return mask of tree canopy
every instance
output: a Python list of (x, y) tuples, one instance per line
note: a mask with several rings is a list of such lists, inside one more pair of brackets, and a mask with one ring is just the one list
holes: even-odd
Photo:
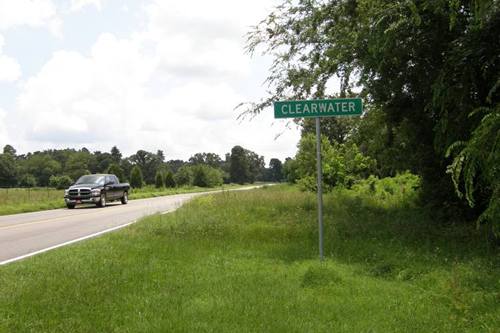
[[(361, 96), (365, 102), (367, 113), (350, 133), (344, 134), (336, 129), (337, 141), (351, 135), (352, 139), (367, 138), (366, 131), (372, 136), (371, 141), (360, 148), (377, 159), (378, 171), (382, 173), (393, 173), (410, 169), (423, 177), (423, 197), (428, 203), (455, 213), (464, 210), (465, 205), (457, 199), (456, 192), (464, 193), (470, 206), (474, 206), (475, 214), (487, 213), (484, 218), (491, 221), (500, 221), (498, 162), (499, 151), (500, 43), (500, 2), (495, 0), (406, 0), (386, 1), (364, 0), (285, 0), (248, 34), (248, 50), (252, 53), (261, 50), (274, 58), (267, 81), (270, 86), (270, 95), (249, 106), (248, 112), (260, 113), (275, 100), (318, 98), (337, 96)], [(330, 87), (337, 79), (340, 83), (340, 92), (334, 92)], [(304, 127), (307, 133), (308, 123)]]

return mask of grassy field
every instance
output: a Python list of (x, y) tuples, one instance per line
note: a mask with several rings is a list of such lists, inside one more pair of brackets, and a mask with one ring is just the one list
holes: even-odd
[(325, 196), (325, 251), (327, 258), (322, 264), (318, 260), (315, 196), (284, 185), (244, 192), (230, 192), (198, 198), (172, 214), (150, 217), (121, 231), (5, 266), (0, 266), (0, 332), (317, 332), (498, 332), (500, 325), (500, 269), (498, 252), (481, 233), (464, 226), (436, 225), (427, 211), (415, 205), (415, 191), (405, 184), (377, 182), (367, 183), (354, 190), (342, 190)]
[[(57, 190), (53, 188), (0, 188), (0, 215), (4, 215), (38, 211), (65, 207), (64, 198), (64, 190)], [(131, 200), (184, 193), (188, 193), (210, 191), (225, 189), (236, 189), (242, 185), (230, 184), (222, 187), (210, 188), (192, 187), (168, 188), (162, 188), (158, 189), (153, 186), (146, 186), (140, 189), (132, 189), (129, 197)]]

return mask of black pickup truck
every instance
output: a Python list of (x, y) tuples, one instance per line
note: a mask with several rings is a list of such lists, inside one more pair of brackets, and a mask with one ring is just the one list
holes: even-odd
[(94, 174), (81, 176), (72, 186), (65, 190), (64, 198), (66, 205), (69, 209), (73, 209), (78, 204), (95, 204), (99, 207), (105, 207), (107, 202), (120, 200), (122, 204), (127, 204), (128, 200), (128, 193), (131, 186), (127, 183), (119, 183), (117, 176), (110, 174)]

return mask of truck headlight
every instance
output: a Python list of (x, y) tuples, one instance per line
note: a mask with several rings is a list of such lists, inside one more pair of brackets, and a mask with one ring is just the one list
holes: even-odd
[(91, 193), (92, 193), (93, 196), (99, 196), (101, 191), (100, 189), (92, 189)]
[(64, 195), (67, 196), (69, 195), (69, 190), (67, 189), (64, 190)]

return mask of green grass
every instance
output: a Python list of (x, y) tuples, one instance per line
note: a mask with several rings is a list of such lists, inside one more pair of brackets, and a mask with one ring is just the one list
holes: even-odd
[(414, 205), (414, 192), (410, 190), (386, 194), (384, 200), (359, 188), (355, 191), (341, 190), (325, 196), (325, 250), (327, 258), (322, 264), (318, 259), (316, 209), (315, 195), (286, 186), (277, 186), (246, 192), (229, 192), (198, 198), (172, 214), (150, 217), (121, 231), (5, 266), (0, 266), (0, 332), (356, 332), (497, 332), (500, 325), (499, 288), (500, 268), (497, 249), (486, 242), (482, 233), (466, 226), (436, 225), (427, 211)]
[[(61, 208), (66, 207), (64, 201), (64, 190), (59, 190), (52, 188), (9, 188), (11, 189), (0, 188), (0, 215), (5, 215)], [(214, 188), (204, 188), (192, 186), (188, 187), (170, 188), (162, 188), (158, 189), (153, 186), (146, 186), (140, 189), (132, 189), (129, 197), (131, 200), (185, 193), (189, 193), (232, 189), (242, 187), (242, 185), (232, 184)]]
[(64, 202), (64, 190), (58, 190), (51, 188), (9, 188), (11, 189), (0, 188), (0, 215), (4, 215), (52, 209), (65, 207)]

